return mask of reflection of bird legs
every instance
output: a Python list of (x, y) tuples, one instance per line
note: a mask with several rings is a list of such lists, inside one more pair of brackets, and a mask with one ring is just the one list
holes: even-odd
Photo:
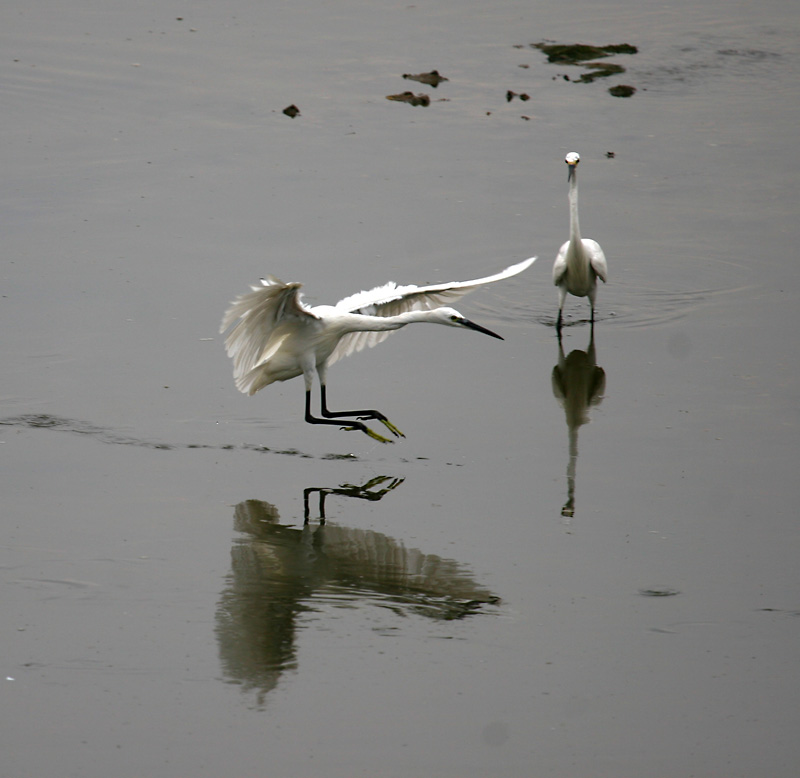
[[(567, 477), (568, 499), (562, 507), (561, 512), (562, 517), (570, 518), (574, 516), (575, 506), (575, 487), (578, 453), (578, 426), (570, 426), (568, 431), (569, 433), (569, 456), (567, 470)], [(561, 328), (557, 328), (559, 348), (559, 366), (563, 371), (566, 361), (563, 349)], [(591, 326), (591, 335), (590, 348), (593, 356), (593, 334), (594, 322), (592, 319)]]
[(561, 516), (570, 518), (574, 516), (575, 504), (575, 487), (578, 451), (578, 427), (569, 429), (569, 457), (567, 471), (568, 498), (561, 510)]
[[(336, 488), (314, 487), (305, 488), (303, 493), (304, 501), (304, 524), (308, 524), (310, 519), (309, 496), (314, 492), (319, 493), (319, 520), (321, 524), (325, 524), (325, 501), (328, 495), (333, 494), (373, 501), (378, 501), (390, 491), (394, 489), (403, 482), (405, 478), (392, 478), (388, 476), (377, 476), (360, 486), (349, 484), (343, 484)], [(389, 484), (383, 488), (374, 490), (372, 488), (389, 481)]]
[(561, 516), (572, 517), (575, 511), (575, 492), (578, 449), (578, 433), (581, 426), (589, 421), (588, 408), (598, 405), (602, 401), (605, 388), (605, 372), (596, 363), (596, 352), (594, 340), (594, 329), (593, 324), (590, 331), (590, 341), (586, 351), (574, 350), (565, 357), (560, 329), (558, 332), (558, 364), (554, 367), (551, 379), (554, 395), (565, 412), (569, 438), (569, 457), (567, 471), (568, 498), (561, 510)]

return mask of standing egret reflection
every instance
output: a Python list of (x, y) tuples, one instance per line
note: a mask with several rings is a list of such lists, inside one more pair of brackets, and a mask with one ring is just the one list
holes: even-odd
[(594, 337), (594, 329), (592, 325), (589, 344), (586, 352), (576, 349), (565, 356), (561, 335), (558, 339), (558, 361), (551, 374), (552, 389), (554, 396), (564, 410), (568, 429), (569, 449), (569, 457), (567, 469), (568, 498), (561, 510), (561, 516), (572, 517), (575, 511), (575, 492), (578, 449), (578, 435), (580, 427), (590, 421), (589, 408), (598, 406), (603, 401), (606, 384), (606, 374), (602, 367), (598, 366)]
[[(426, 322), (471, 329), (502, 340), (501, 336), (470, 321), (452, 307), (435, 307), (456, 300), (480, 286), (516, 275), (530, 266), (537, 257), (532, 257), (491, 276), (469, 281), (422, 286), (410, 285), (398, 286), (394, 282), (344, 298), (334, 305), (307, 306), (301, 299), (300, 283), (284, 283), (271, 275), (234, 301), (222, 320), (221, 334), (234, 325), (225, 342), (227, 353), (233, 359), (235, 384), (240, 391), (251, 395), (273, 382), (288, 380), (303, 374), (305, 382), (305, 421), (312, 424), (342, 425), (341, 419), (350, 417), (344, 429), (361, 431), (380, 442), (391, 442), (364, 425), (363, 420), (372, 419), (380, 421), (396, 436), (404, 436), (383, 414), (375, 409), (336, 411), (328, 410), (326, 397), (327, 367), (339, 359), (384, 341), (391, 332), (412, 323)], [(311, 410), (311, 391), (315, 373), (319, 377), (322, 418), (313, 416)]]
[(595, 301), (598, 277), (605, 283), (607, 279), (607, 263), (603, 250), (597, 242), (591, 239), (581, 238), (579, 225), (577, 169), (580, 159), (579, 153), (571, 152), (566, 155), (565, 161), (568, 167), (570, 218), (570, 239), (561, 246), (553, 267), (553, 282), (559, 289), (559, 309), (556, 327), (561, 330), (563, 309), (567, 293), (579, 297), (588, 297), (591, 305), (591, 321), (594, 322)]

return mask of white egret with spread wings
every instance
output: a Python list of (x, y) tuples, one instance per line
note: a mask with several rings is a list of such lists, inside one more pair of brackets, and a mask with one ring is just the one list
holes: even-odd
[[(382, 413), (374, 409), (335, 411), (327, 409), (326, 387), (328, 367), (341, 358), (381, 342), (393, 331), (412, 323), (425, 322), (475, 330), (502, 340), (501, 336), (468, 320), (452, 307), (441, 307), (486, 284), (514, 276), (529, 267), (537, 257), (532, 257), (493, 275), (470, 281), (445, 283), (425, 286), (388, 284), (347, 297), (332, 305), (307, 306), (301, 299), (300, 282), (285, 283), (271, 276), (261, 280), (261, 285), (238, 297), (225, 314), (220, 329), (221, 334), (232, 328), (225, 341), (227, 353), (233, 359), (235, 384), (241, 392), (251, 395), (272, 383), (303, 375), (305, 382), (305, 421), (312, 424), (343, 425), (342, 419), (348, 419), (345, 429), (361, 431), (380, 442), (391, 442), (368, 427), (362, 421), (372, 419), (382, 422), (395, 437), (403, 435)], [(319, 377), (322, 419), (311, 413), (311, 393), (315, 374)]]

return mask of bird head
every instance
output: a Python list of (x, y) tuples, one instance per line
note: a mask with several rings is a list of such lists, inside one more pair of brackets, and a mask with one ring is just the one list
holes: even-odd
[(456, 310), (448, 307), (441, 307), (430, 312), (430, 320), (449, 326), (471, 329), (485, 334), (495, 338), (503, 340), (501, 336), (469, 320)]
[(568, 166), (568, 181), (571, 181), (575, 173), (577, 166), (580, 161), (580, 155), (576, 152), (570, 152), (565, 156), (565, 161)]

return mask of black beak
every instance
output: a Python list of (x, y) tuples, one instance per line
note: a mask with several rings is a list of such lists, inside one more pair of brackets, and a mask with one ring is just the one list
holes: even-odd
[(568, 165), (568, 182), (572, 182), (571, 181), (575, 173), (576, 166), (574, 165)]
[(461, 322), (462, 325), (469, 328), (487, 335), (504, 341), (504, 338), (488, 329), (481, 326), (465, 318)]

